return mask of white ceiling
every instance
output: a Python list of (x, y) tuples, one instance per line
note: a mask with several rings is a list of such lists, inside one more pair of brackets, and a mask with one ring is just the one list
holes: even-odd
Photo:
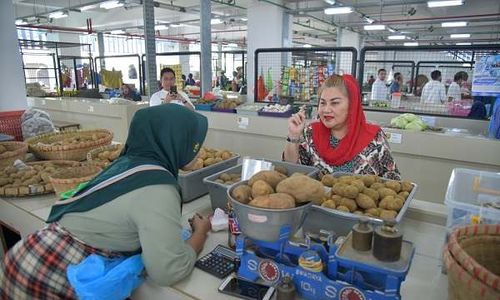
[[(465, 4), (461, 6), (441, 8), (427, 8), (427, 1), (421, 0), (348, 0), (336, 1), (335, 6), (352, 6), (356, 12), (346, 15), (329, 16), (324, 14), (324, 9), (332, 6), (323, 0), (306, 1), (286, 0), (278, 4), (278, 0), (261, 0), (275, 5), (280, 5), (293, 16), (294, 43), (299, 44), (307, 43), (318, 46), (335, 46), (337, 27), (345, 28), (358, 32), (365, 37), (365, 45), (398, 45), (403, 41), (388, 41), (387, 36), (401, 33), (414, 40), (418, 40), (421, 45), (430, 44), (454, 44), (458, 42), (489, 43), (498, 42), (500, 38), (500, 0), (465, 0)], [(140, 0), (126, 0), (124, 7), (107, 10), (99, 7), (81, 12), (80, 8), (86, 5), (97, 4), (105, 1), (73, 0), (14, 0), (17, 19), (27, 19), (29, 23), (72, 28), (87, 29), (86, 19), (91, 18), (93, 30), (107, 32), (118, 29), (123, 29), (129, 34), (142, 34), (142, 8)], [(183, 24), (188, 26), (167, 28), (158, 32), (162, 38), (176, 40), (195, 41), (199, 40), (199, 8), (200, 0), (156, 0), (155, 18), (158, 24)], [(220, 18), (224, 23), (212, 26), (212, 40), (245, 45), (246, 37), (246, 10), (251, 0), (212, 0), (212, 18)], [(364, 31), (363, 26), (367, 24), (363, 16), (368, 16), (377, 23), (385, 24), (398, 32), (392, 33), (387, 30), (379, 31)], [(69, 18), (47, 20), (48, 13), (64, 9), (69, 11)], [(442, 28), (441, 23), (447, 21), (468, 21), (468, 26), (459, 28)], [(450, 39), (452, 33), (471, 33), (471, 39)]]

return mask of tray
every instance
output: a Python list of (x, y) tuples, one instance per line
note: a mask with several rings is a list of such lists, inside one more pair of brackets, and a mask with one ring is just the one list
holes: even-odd
[(213, 106), (212, 109), (212, 111), (220, 112), (229, 113), (237, 113), (237, 110), (235, 109), (228, 109), (218, 108), (215, 106)]
[(283, 118), (287, 118), (291, 117), (292, 113), (292, 110), (289, 110), (285, 112), (265, 112), (261, 110), (258, 113), (259, 116), (277, 117)]
[(236, 165), (240, 157), (237, 153), (236, 155), (226, 160), (220, 162), (198, 170), (190, 172), (184, 173), (179, 173), (178, 183), (181, 188), (182, 194), (182, 199), (184, 203), (189, 202), (203, 195), (208, 193), (208, 187), (204, 184), (203, 179), (208, 176), (226, 169), (235, 165)]
[(210, 111), (212, 110), (212, 106), (214, 106), (214, 103), (209, 103), (211, 104), (194, 104), (194, 106), (196, 110), (205, 111)]
[[(223, 170), (214, 174), (203, 179), (203, 181), (207, 187), (210, 195), (211, 204), (213, 211), (217, 208), (226, 209), (227, 203), (228, 202), (227, 195), (227, 190), (232, 185), (227, 185), (214, 181), (223, 173), (233, 174), (234, 173), (241, 174), (242, 169), (242, 165), (240, 163), (239, 165)], [(273, 165), (285, 167), (290, 175), (296, 172), (304, 173), (311, 177), (315, 177), (319, 171), (318, 169), (314, 167), (290, 163), (282, 161), (277, 161), (273, 160), (261, 159), (273, 163)]]
[[(318, 232), (323, 229), (335, 232), (338, 235), (346, 236), (350, 232), (352, 228), (359, 220), (362, 216), (358, 215), (352, 213), (344, 212), (316, 205), (313, 205), (310, 210), (308, 216), (305, 221), (303, 227), (304, 232)], [(400, 223), (408, 209), (411, 201), (414, 197), (418, 186), (413, 182), (413, 188), (401, 209), (395, 219), (395, 223)], [(383, 223), (382, 219), (373, 217), (363, 216), (369, 219), (369, 223), (376, 225), (382, 225)], [(338, 172), (331, 174), (335, 177), (338, 177), (346, 175), (360, 175), (358, 174)], [(389, 181), (383, 179), (382, 182)]]

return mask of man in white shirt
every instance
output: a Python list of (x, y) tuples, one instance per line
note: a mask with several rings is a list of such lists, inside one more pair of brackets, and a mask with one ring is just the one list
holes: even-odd
[(447, 98), (448, 96), (448, 101), (461, 101), (462, 99), (462, 94), (461, 87), (462, 83), (467, 81), (468, 77), (467, 73), (463, 71), (459, 71), (461, 72), (457, 72), (454, 76), (454, 82), (449, 85), (448, 91)]
[(378, 72), (378, 76), (377, 80), (373, 83), (372, 87), (371, 100), (387, 100), (388, 90), (387, 85), (386, 87), (385, 81), (386, 75), (387, 73), (385, 69), (379, 69)]
[(169, 103), (173, 103), (185, 106), (187, 108), (194, 110), (194, 106), (189, 99), (189, 97), (184, 92), (176, 90), (175, 81), (176, 83), (175, 72), (170, 68), (167, 67), (162, 69), (160, 73), (160, 77), (162, 89), (151, 96), (149, 101), (149, 105), (152, 106)]
[(444, 85), (441, 81), (442, 79), (440, 70), (436, 70), (431, 73), (432, 80), (426, 84), (423, 88), (420, 101), (421, 103), (436, 104), (444, 103), (447, 99), (446, 94), (446, 90)]

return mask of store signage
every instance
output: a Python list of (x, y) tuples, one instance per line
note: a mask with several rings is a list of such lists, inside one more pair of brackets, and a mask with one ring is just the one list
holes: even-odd
[(249, 125), (249, 118), (247, 117), (237, 117), (237, 120), (238, 128), (243, 129), (247, 129)]
[(493, 96), (500, 95), (500, 54), (496, 54), (492, 55), (486, 55), (482, 57), (475, 63), (473, 76), (472, 87), (472, 91), (473, 95), (482, 96)]
[(385, 132), (386, 136), (389, 142), (395, 144), (401, 144), (402, 142), (402, 134), (391, 132)]

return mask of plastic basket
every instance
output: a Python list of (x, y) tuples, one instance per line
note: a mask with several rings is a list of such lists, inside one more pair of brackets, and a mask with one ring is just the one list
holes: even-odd
[[(241, 174), (242, 168), (242, 164), (226, 169), (207, 177), (203, 179), (203, 181), (207, 187), (210, 195), (211, 205), (214, 210), (217, 208), (225, 209), (228, 201), (227, 196), (227, 191), (230, 185), (222, 184), (216, 181), (222, 173), (235, 174)], [(282, 161), (265, 160), (271, 162), (275, 166), (283, 167), (287, 169), (289, 175), (296, 173), (304, 173), (311, 177), (315, 177), (319, 170), (315, 167), (296, 164), (286, 162)]]
[(20, 110), (18, 111), (10, 111), (0, 112), (0, 132), (9, 135), (14, 136), (17, 141), (23, 141), (23, 138), (21, 124), (21, 117), (25, 110)]
[(196, 110), (205, 111), (210, 111), (212, 110), (212, 106), (215, 104), (213, 103), (209, 104), (194, 104)]
[(454, 101), (452, 102), (448, 102), (447, 104), (448, 112), (450, 115), (459, 116), (467, 116), (470, 112), (472, 105), (470, 102), (462, 101)]

